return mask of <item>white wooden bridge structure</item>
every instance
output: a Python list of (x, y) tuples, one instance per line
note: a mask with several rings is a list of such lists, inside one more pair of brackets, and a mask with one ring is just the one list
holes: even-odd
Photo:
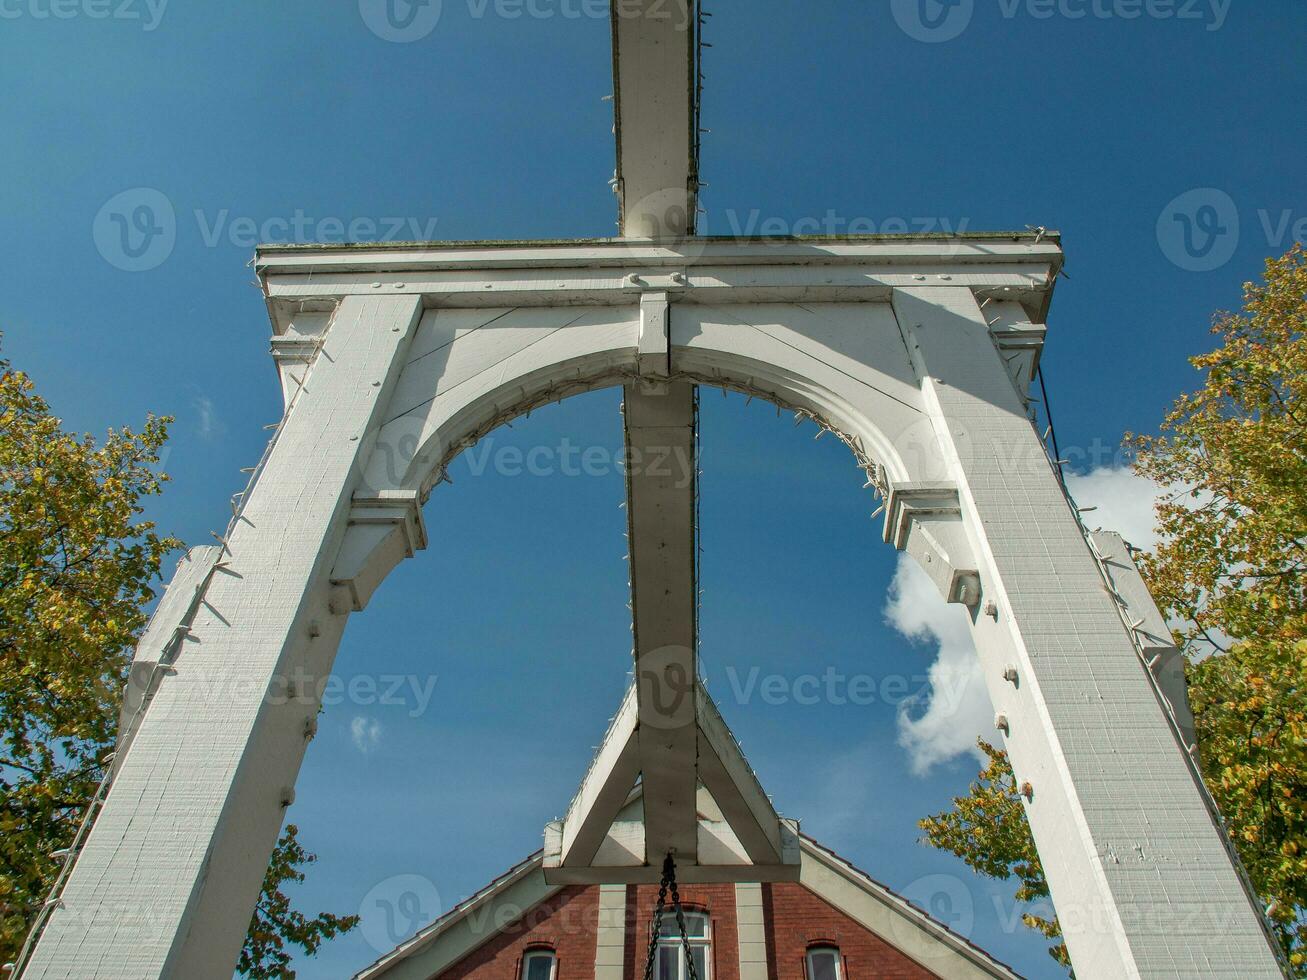
[[(75, 855), (22, 976), (30, 979), (230, 978), (319, 708), (312, 682), (288, 691), (286, 681), (329, 674), (343, 629), (397, 563), (440, 539), (439, 494), (422, 509), (452, 459), (470, 443), (532, 407), (604, 386), (625, 386), (625, 433), (632, 451), (695, 460), (697, 385), (747, 391), (807, 415), (845, 440), (885, 505), (884, 539), (920, 562), (947, 600), (964, 605), (1078, 978), (1281, 977), (1275, 947), (1197, 776), (1182, 695), (1164, 693), (1177, 654), (1119, 538), (1086, 535), (1030, 418), (1029, 394), (1062, 255), (1056, 236), (1040, 233), (776, 240), (696, 238), (700, 16), (693, 0), (625, 0), (613, 17), (617, 172), (623, 236), (609, 240), (260, 248), (256, 266), (267, 300), (287, 410), (219, 546), (194, 549), (172, 583), (138, 651), (112, 787)], [(546, 830), (546, 864), (553, 882), (657, 881), (665, 854), (674, 852), (682, 881), (767, 881), (795, 876), (794, 826), (778, 817), (696, 676), (695, 480), (654, 466), (627, 477), (636, 681), (565, 819)], [(646, 807), (642, 823), (612, 823), (638, 775)], [(698, 783), (716, 798), (726, 825), (707, 826), (695, 816)]]

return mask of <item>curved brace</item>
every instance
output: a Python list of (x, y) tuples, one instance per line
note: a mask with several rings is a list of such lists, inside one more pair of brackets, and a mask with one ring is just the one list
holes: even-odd
[[(656, 344), (641, 313), (665, 301), (665, 294), (636, 293), (630, 306), (587, 308), (436, 309), (424, 314), (392, 402), (393, 410), (381, 429), (365, 469), (366, 491), (415, 490), (424, 500), (456, 455), (501, 424), (561, 398), (636, 380), (648, 374)], [(883, 467), (885, 480), (895, 483), (943, 479), (935, 436), (890, 306), (882, 303), (758, 304), (715, 307), (682, 302), (669, 304), (670, 377), (745, 392), (810, 414), (847, 436), (862, 461)]]
[(637, 373), (638, 311), (633, 306), (470, 309), (428, 309), (420, 322), (387, 415), (365, 469), (364, 485), (369, 493), (392, 490), (415, 491), (424, 499), (455, 456), (499, 425), (546, 403), (594, 389), (614, 385)]
[(420, 533), (392, 534), (381, 527), (396, 524), (375, 515), (375, 502), (388, 494), (417, 504), (444, 475), (451, 459), (499, 425), (553, 400), (650, 376), (684, 379), (741, 391), (808, 414), (842, 434), (887, 501), (885, 539), (915, 558), (949, 601), (973, 606), (980, 596), (976, 565), (963, 525), (955, 487), (949, 480), (902, 335), (890, 304), (865, 303), (704, 305), (676, 302), (663, 290), (636, 293), (640, 305), (592, 309), (544, 308), (427, 310), (417, 332), (386, 421), (371, 451), (359, 500), (372, 501), (372, 516), (352, 521), (332, 581), (342, 588), (333, 605), (359, 610), (395, 563), (423, 547)]
[(885, 477), (892, 482), (938, 480), (946, 476), (939, 465), (934, 434), (892, 307), (884, 303), (747, 304), (713, 305), (684, 303), (671, 306), (672, 368), (712, 383), (756, 394), (784, 406), (805, 410), (847, 436), (860, 456), (883, 467)]

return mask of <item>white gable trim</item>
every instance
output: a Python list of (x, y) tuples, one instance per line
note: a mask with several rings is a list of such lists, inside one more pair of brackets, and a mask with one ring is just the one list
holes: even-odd
[(356, 975), (355, 980), (373, 980), (384, 976), (388, 980), (426, 980), (460, 960), (501, 931), (502, 926), (520, 917), (562, 889), (545, 882), (541, 864), (541, 853), (537, 852), (464, 902), (460, 904)]
[(921, 910), (805, 835), (801, 840), (803, 859), (801, 867), (800, 883), (920, 964), (946, 980), (1020, 980), (1019, 975)]

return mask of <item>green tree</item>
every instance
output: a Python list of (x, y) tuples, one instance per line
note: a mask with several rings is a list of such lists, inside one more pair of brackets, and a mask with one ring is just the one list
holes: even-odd
[[(1186, 657), (1190, 701), (1195, 717), (1202, 774), (1297, 976), (1307, 976), (1307, 578), (1307, 251), (1299, 244), (1281, 258), (1268, 260), (1263, 282), (1245, 284), (1242, 312), (1217, 314), (1212, 328), (1221, 345), (1190, 362), (1205, 375), (1202, 388), (1179, 398), (1164, 419), (1158, 436), (1127, 437), (1136, 452), (1136, 471), (1173, 491), (1156, 508), (1159, 545), (1141, 560), (1142, 570)], [(1048, 893), (1005, 755), (985, 746), (991, 762), (967, 796), (954, 799), (952, 809), (921, 821), (928, 844), (953, 852), (982, 874), (1020, 880), (1019, 895), (1042, 896)], [(1029, 922), (1050, 937), (1058, 935), (1056, 923)]]
[[(52, 854), (70, 846), (83, 813), (104, 776), (106, 758), (115, 744), (119, 707), (134, 644), (147, 619), (145, 611), (163, 559), (181, 545), (141, 516), (148, 498), (159, 495), (167, 478), (157, 468), (171, 418), (149, 416), (141, 430), (110, 430), (102, 442), (66, 432), (27, 376), (0, 358), (0, 963), (13, 961), (60, 868)], [(281, 889), (283, 882), (302, 880), (300, 867), (312, 862), (289, 826), (275, 853), (241, 962), (254, 977), (292, 976), (279, 952), (286, 943), (314, 953), (323, 940), (353, 927), (356, 919), (322, 915), (311, 921), (292, 909)]]
[(292, 955), (285, 950), (288, 945), (297, 946), (310, 956), (315, 954), (323, 942), (353, 929), (359, 922), (359, 916), (339, 916), (323, 912), (311, 920), (292, 907), (283, 890), (285, 882), (302, 882), (305, 878), (304, 867), (316, 861), (316, 856), (306, 851), (298, 841), (298, 828), (292, 824), (286, 826), (274, 852), (238, 963), (239, 973), (255, 980), (272, 980), (276, 978), (292, 978), (296, 975), (288, 968)]
[[(1017, 878), (1016, 899), (1024, 903), (1051, 905), (1048, 887), (1029, 827), (1016, 781), (1006, 753), (979, 738), (976, 743), (989, 760), (971, 785), (969, 795), (955, 798), (953, 809), (922, 819), (920, 824), (931, 846), (954, 853), (979, 873), (995, 879)], [(1051, 939), (1058, 939), (1061, 934), (1056, 920), (1040, 916), (1033, 908), (1022, 915), (1024, 924)], [(1065, 943), (1057, 943), (1048, 951), (1060, 964), (1070, 965)]]

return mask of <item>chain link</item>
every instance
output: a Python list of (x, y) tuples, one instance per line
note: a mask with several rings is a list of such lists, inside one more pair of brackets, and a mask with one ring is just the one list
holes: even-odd
[(688, 935), (676, 880), (674, 861), (670, 852), (665, 859), (659, 892), (652, 920), (650, 940), (643, 980), (652, 980), (657, 952), (661, 935), (661, 924), (667, 896), (670, 888), (673, 911), (677, 925), (684, 953), (688, 975), (687, 980), (698, 980), (690, 939)]

